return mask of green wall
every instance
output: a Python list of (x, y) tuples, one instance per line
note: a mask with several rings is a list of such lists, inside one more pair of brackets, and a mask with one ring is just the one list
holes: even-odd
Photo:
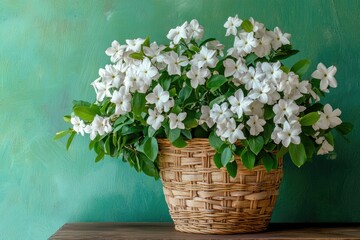
[(360, 33), (360, 1), (332, 0), (273, 1), (263, 0), (250, 1), (212, 0), (161, 1), (157, 0), (90, 1), (38, 0), (29, 1), (11, 0), (0, 0), (0, 204), (0, 239), (46, 239), (66, 222), (89, 221), (170, 221), (160, 183), (136, 172), (127, 165), (115, 159), (106, 159), (96, 165), (93, 161), (95, 155), (87, 150), (87, 139), (77, 138), (69, 151), (65, 151), (65, 141), (52, 141), (54, 133), (67, 127), (61, 117), (70, 111), (72, 99), (94, 100), (94, 94), (90, 83), (96, 78), (98, 69), (108, 63), (108, 57), (103, 53), (115, 38), (124, 44), (124, 39), (150, 36), (159, 42), (165, 42), (167, 30), (196, 17), (206, 29), (206, 36), (215, 36), (223, 40), (225, 31), (223, 24), (228, 16), (238, 14), (242, 18), (253, 17), (271, 27), (279, 26), (285, 31), (293, 34), (292, 41), (295, 47), (301, 50), (288, 64), (307, 57), (312, 60), (312, 70), (320, 60), (327, 65), (335, 64), (338, 69), (338, 86), (325, 100), (342, 109), (343, 119), (353, 121), (355, 128), (348, 143), (340, 138), (336, 141), (337, 159), (330, 160), (321, 156), (299, 170), (287, 161), (285, 165), (285, 174), (280, 197), (273, 216), (272, 222), (360, 222), (360, 196), (359, 177), (360, 173), (359, 126), (360, 112), (359, 87), (360, 51), (359, 45)]

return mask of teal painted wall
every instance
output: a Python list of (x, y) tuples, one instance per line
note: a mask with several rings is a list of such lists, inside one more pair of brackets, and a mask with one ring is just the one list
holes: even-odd
[(158, 42), (165, 42), (167, 30), (196, 17), (206, 29), (206, 36), (217, 36), (223, 41), (225, 30), (222, 26), (228, 16), (238, 14), (242, 18), (253, 17), (271, 27), (279, 26), (285, 31), (293, 34), (292, 43), (302, 52), (290, 60), (289, 64), (306, 57), (312, 59), (312, 70), (320, 60), (327, 65), (335, 64), (338, 68), (337, 78), (339, 85), (325, 100), (343, 110), (343, 119), (351, 120), (356, 128), (350, 136), (351, 144), (337, 138), (337, 157), (333, 161), (321, 156), (299, 170), (287, 161), (285, 165), (285, 174), (280, 197), (275, 210), (272, 222), (360, 222), (360, 189), (359, 185), (360, 161), (360, 130), (359, 125), (360, 113), (359, 86), (360, 52), (360, 1), (343, 0), (331, 1), (325, 0), (279, 1), (259, 0), (255, 1), (207, 0), (166, 1), (154, 0), (110, 1), (0, 0), (0, 239), (46, 239), (66, 222), (85, 221), (170, 221), (160, 183), (134, 171), (127, 165), (115, 159), (106, 159), (96, 165), (93, 161), (95, 155), (87, 150), (87, 139), (77, 138), (69, 151), (65, 151), (65, 141), (52, 141), (54, 133), (67, 127), (61, 117), (70, 111), (72, 99), (94, 100), (94, 94), (90, 83), (96, 78), (98, 69), (108, 63), (104, 51), (115, 38), (123, 43), (126, 38), (145, 37), (149, 35)]

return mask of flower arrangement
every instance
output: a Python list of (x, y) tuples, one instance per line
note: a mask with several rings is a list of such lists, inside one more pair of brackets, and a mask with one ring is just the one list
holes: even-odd
[(277, 168), (278, 159), (288, 152), (293, 163), (299, 167), (315, 154), (326, 154), (334, 150), (333, 129), (337, 130), (344, 135), (351, 131), (353, 125), (343, 122), (340, 118), (341, 111), (318, 101), (329, 89), (337, 87), (337, 82), (334, 76), (337, 70), (335, 66), (327, 67), (320, 62), (308, 80), (302, 79), (310, 64), (309, 60), (301, 60), (289, 68), (280, 61), (297, 53), (290, 43), (290, 34), (284, 33), (277, 27), (272, 31), (252, 18), (243, 20), (235, 16), (229, 17), (224, 25), (226, 32), (225, 36), (234, 38), (233, 46), (224, 54), (224, 45), (214, 38), (203, 40), (204, 29), (196, 19), (168, 31), (167, 37), (171, 42), (167, 45), (159, 45), (155, 42), (150, 42), (149, 38), (128, 40), (122, 45), (115, 41), (105, 52), (112, 62), (99, 70), (99, 78), (92, 82), (96, 95), (96, 102), (74, 101), (72, 114), (64, 117), (65, 121), (71, 123), (72, 127), (55, 135), (56, 139), (69, 134), (67, 149), (76, 134), (84, 135), (89, 133), (90, 139), (89, 149), (94, 149), (97, 155), (96, 161), (100, 161), (107, 155), (120, 159), (148, 175), (159, 178), (157, 138), (166, 138), (176, 147), (180, 148), (187, 145), (187, 140), (194, 138), (208, 138), (211, 145), (217, 152), (213, 158), (218, 168), (225, 167), (232, 177), (236, 176), (237, 164), (234, 160), (236, 155), (240, 156), (243, 164), (251, 170), (255, 165), (263, 164), (268, 171)]

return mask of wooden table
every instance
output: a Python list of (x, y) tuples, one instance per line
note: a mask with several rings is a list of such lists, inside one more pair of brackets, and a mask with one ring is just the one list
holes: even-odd
[(75, 240), (80, 239), (153, 239), (210, 239), (214, 240), (221, 239), (245, 239), (249, 240), (276, 239), (283, 240), (298, 239), (328, 239), (345, 240), (356, 239), (360, 240), (360, 224), (274, 224), (270, 224), (269, 228), (266, 232), (251, 234), (223, 235), (214, 235), (192, 234), (176, 232), (172, 223), (68, 223), (63, 226), (53, 235), (49, 239)]

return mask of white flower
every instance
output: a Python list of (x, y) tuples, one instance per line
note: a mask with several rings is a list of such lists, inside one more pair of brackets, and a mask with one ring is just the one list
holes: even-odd
[(320, 145), (321, 143), (321, 146), (317, 153), (319, 155), (321, 155), (328, 154), (328, 153), (333, 151), (334, 149), (334, 147), (324, 138), (326, 137), (320, 137), (316, 139), (316, 143)]
[(106, 55), (110, 56), (110, 58), (111, 62), (115, 63), (122, 59), (124, 52), (124, 51), (126, 48), (126, 46), (125, 45), (121, 45), (115, 40), (114, 40), (111, 45), (111, 47), (107, 48), (106, 52), (105, 50)]
[(233, 116), (233, 113), (229, 110), (228, 105), (229, 104), (225, 102), (220, 105), (216, 104), (215, 103), (210, 111), (210, 116), (212, 120), (218, 124), (220, 124), (227, 120), (228, 119)]
[(315, 123), (316, 127), (315, 128), (317, 127), (325, 130), (329, 128), (333, 128), (341, 124), (342, 122), (342, 120), (338, 117), (342, 114), (341, 113), (340, 109), (335, 109), (333, 112), (333, 109), (330, 104), (326, 104), (324, 107), (323, 112), (319, 112), (320, 116), (319, 120)]
[(110, 91), (110, 90), (112, 87), (113, 86), (109, 83), (107, 84), (105, 83), (100, 81), (101, 78), (97, 78), (91, 85), (94, 87), (96, 94), (96, 100), (100, 102), (106, 97), (111, 97), (112, 95)]
[(211, 50), (204, 46), (202, 46), (199, 53), (196, 53), (193, 57), (193, 59), (189, 62), (193, 65), (195, 65), (200, 68), (211, 67), (209, 68), (214, 68), (218, 62), (218, 61), (215, 50)]
[(73, 124), (73, 130), (79, 134), (80, 133), (83, 137), (84, 135), (85, 123), (80, 118), (76, 116), (72, 117), (71, 118), (71, 124)]
[(283, 74), (283, 76), (278, 83), (278, 87), (277, 88), (279, 92), (284, 92), (284, 94), (289, 95), (290, 95), (297, 85), (299, 85), (299, 76), (297, 75), (293, 72), (289, 72), (288, 74)]
[(217, 40), (213, 40), (208, 42), (204, 45), (209, 49), (213, 50), (217, 50), (220, 56), (222, 57), (224, 56), (223, 51), (223, 50), (225, 46), (222, 44)]
[(199, 121), (199, 125), (200, 125), (204, 123), (206, 123), (209, 128), (210, 128), (215, 124), (211, 117), (210, 116), (210, 110), (209, 106), (202, 106), (201, 109), (201, 115)]
[(250, 17), (249, 20), (252, 24), (253, 26), (253, 32), (256, 33), (263, 32), (265, 30), (264, 25), (263, 23), (258, 22), (253, 19), (253, 17)]
[(228, 122), (227, 120), (226, 128), (225, 132), (222, 134), (222, 138), (224, 138), (228, 140), (231, 144), (235, 143), (237, 140), (241, 139), (245, 139), (245, 137), (242, 131), (242, 130), (244, 126), (243, 124), (239, 124), (237, 127), (234, 118), (231, 118)]
[(229, 17), (227, 21), (225, 22), (224, 27), (227, 29), (226, 32), (225, 36), (229, 36), (230, 34), (235, 36), (237, 33), (237, 28), (241, 26), (242, 20), (238, 18), (237, 14), (235, 17)]
[(279, 61), (277, 62), (272, 64), (267, 62), (263, 62), (261, 65), (261, 67), (262, 71), (266, 74), (266, 78), (276, 83), (277, 80), (281, 79), (283, 72), (280, 67), (281, 67), (281, 63)]
[(245, 88), (248, 90), (252, 89), (254, 87), (255, 83), (263, 81), (264, 77), (265, 77), (265, 73), (262, 72), (261, 69), (254, 70), (256, 69), (254, 67), (250, 67), (244, 76), (241, 80), (245, 85)]
[(223, 64), (225, 68), (224, 76), (226, 77), (233, 76), (236, 78), (241, 78), (247, 71), (248, 70), (244, 59), (240, 57), (236, 62), (233, 59), (229, 58), (224, 61)]
[(196, 19), (193, 19), (187, 26), (187, 30), (188, 38), (195, 38), (193, 39), (198, 40), (202, 39), (204, 33), (204, 29), (203, 28)]
[(105, 69), (100, 68), (99, 70), (99, 74), (101, 78), (102, 81), (107, 85), (112, 86), (116, 88), (119, 88), (123, 81), (124, 76), (123, 75), (116, 66), (112, 65), (107, 65), (106, 64)]
[(250, 134), (254, 136), (257, 136), (259, 133), (264, 131), (264, 129), (263, 127), (266, 123), (267, 122), (263, 119), (261, 119), (256, 115), (252, 116), (250, 116), (249, 120), (246, 122), (247, 124), (250, 128)]
[(252, 115), (256, 115), (260, 117), (262, 117), (264, 114), (264, 108), (263, 110), (264, 104), (259, 101), (256, 100), (252, 102), (247, 109), (244, 109), (244, 113), (249, 116)]
[(231, 107), (230, 109), (232, 112), (237, 114), (238, 118), (241, 118), (243, 114), (244, 111), (248, 110), (249, 107), (252, 102), (252, 100), (245, 98), (244, 97), (243, 91), (240, 89), (238, 89), (234, 94), (234, 96), (230, 96), (228, 99), (231, 105)]
[(93, 140), (96, 138), (97, 134), (97, 133), (96, 129), (91, 126), (93, 125), (87, 125), (84, 130), (86, 134), (87, 133), (90, 134), (90, 139)]
[(268, 84), (264, 81), (265, 82), (259, 82), (255, 81), (252, 89), (249, 93), (248, 96), (250, 99), (256, 99), (262, 103), (267, 103), (269, 99), (269, 97), (268, 95), (272, 93), (275, 89), (274, 89)]
[(170, 101), (170, 96), (168, 91), (164, 91), (160, 84), (158, 84), (153, 90), (153, 92), (148, 94), (145, 98), (146, 98), (147, 103), (151, 104), (155, 104), (155, 106), (161, 113), (163, 109), (166, 112), (168, 112), (170, 107), (172, 107), (168, 105), (169, 99)]
[(150, 44), (150, 47), (144, 46), (143, 49), (145, 55), (151, 58), (157, 58), (161, 51), (165, 49), (165, 46), (163, 45), (157, 46), (159, 45), (155, 42), (154, 42)]
[(157, 130), (161, 127), (161, 123), (164, 121), (165, 117), (156, 109), (153, 110), (151, 109), (148, 110), (149, 116), (147, 119), (146, 123), (150, 125), (156, 130)]
[(243, 32), (239, 34), (235, 38), (234, 47), (237, 48), (241, 56), (252, 52), (254, 48), (258, 46), (258, 41), (254, 36), (254, 32), (246, 33), (248, 32)]
[(138, 39), (126, 40), (127, 45), (128, 45), (126, 49), (127, 51), (140, 52), (141, 49), (141, 45), (144, 43), (145, 39), (140, 38), (136, 38)]
[(167, 35), (166, 37), (170, 40), (173, 41), (174, 44), (178, 44), (182, 38), (183, 39), (186, 41), (187, 41), (187, 31), (186, 31), (188, 24), (187, 20), (186, 22), (184, 22), (182, 26), (178, 26), (174, 29), (171, 29)]
[(191, 69), (186, 75), (190, 80), (191, 85), (193, 88), (197, 88), (199, 84), (200, 85), (204, 85), (205, 83), (205, 79), (209, 77), (210, 75), (210, 71), (206, 68), (198, 68), (197, 66), (193, 65), (192, 64)]
[(120, 115), (124, 114), (131, 111), (131, 99), (132, 99), (131, 95), (128, 91), (128, 90), (125, 86), (121, 86), (118, 92), (116, 89), (113, 93), (113, 95), (110, 101), (116, 104), (115, 113), (115, 114)]
[(273, 107), (274, 114), (275, 112), (274, 121), (276, 123), (283, 123), (285, 120), (285, 115), (288, 119), (292, 119), (299, 114), (299, 106), (292, 100), (290, 100), (280, 99), (277, 104), (276, 103)]
[(186, 66), (188, 63), (188, 58), (187, 60), (186, 56), (180, 56), (179, 58), (178, 54), (173, 51), (171, 51), (171, 52), (164, 56), (164, 61), (167, 65), (167, 70), (170, 76), (171, 75), (181, 75), (181, 66)]
[(139, 73), (143, 80), (147, 85), (151, 85), (152, 80), (157, 78), (158, 72), (158, 71), (156, 67), (152, 66), (151, 62), (148, 58), (144, 58), (144, 59), (140, 66), (139, 67)]
[(323, 63), (319, 63), (317, 67), (317, 70), (314, 71), (311, 76), (314, 78), (322, 80), (320, 82), (320, 90), (327, 92), (328, 90), (328, 88), (329, 84), (332, 88), (336, 88), (337, 86), (337, 82), (334, 76), (336, 74), (337, 70), (338, 69), (334, 66), (330, 66), (328, 69)]
[(105, 135), (106, 133), (110, 133), (112, 129), (109, 118), (104, 118), (100, 116), (96, 115), (94, 118), (93, 122), (85, 128), (85, 132), (88, 133), (90, 133), (90, 138), (91, 140), (95, 139), (96, 135), (98, 134), (101, 136)]
[(290, 143), (296, 144), (300, 144), (301, 140), (299, 136), (299, 135), (301, 132), (301, 127), (298, 121), (293, 121), (290, 123), (287, 121), (286, 120), (283, 124), (283, 129), (279, 132), (278, 133), (278, 138), (281, 139), (283, 146), (287, 147), (291, 144)]
[(138, 77), (137, 76), (137, 72), (135, 68), (133, 67), (129, 67), (126, 72), (124, 80), (124, 85), (130, 92), (134, 92), (138, 91), (138, 82), (140, 81)]
[(281, 129), (278, 125), (276, 125), (271, 135), (271, 139), (274, 140), (274, 143), (278, 144), (282, 141), (281, 140), (278, 136), (278, 133), (282, 131), (282, 127)]
[(271, 40), (273, 39), (266, 34), (265, 34), (259, 39), (258, 40), (258, 44), (256, 48), (254, 48), (254, 52), (257, 56), (262, 58), (263, 57), (269, 54), (271, 50)]
[(187, 114), (186, 112), (182, 112), (177, 115), (175, 113), (171, 113), (168, 115), (169, 119), (170, 129), (174, 129), (178, 128), (181, 129), (185, 129), (185, 126), (183, 122), (182, 121), (186, 118)]
[(291, 34), (286, 33), (282, 33), (282, 32), (279, 27), (275, 27), (274, 32), (271, 32), (272, 40), (271, 44), (273, 49), (276, 50), (282, 46), (283, 45), (291, 44), (290, 43), (289, 39), (290, 41)]

